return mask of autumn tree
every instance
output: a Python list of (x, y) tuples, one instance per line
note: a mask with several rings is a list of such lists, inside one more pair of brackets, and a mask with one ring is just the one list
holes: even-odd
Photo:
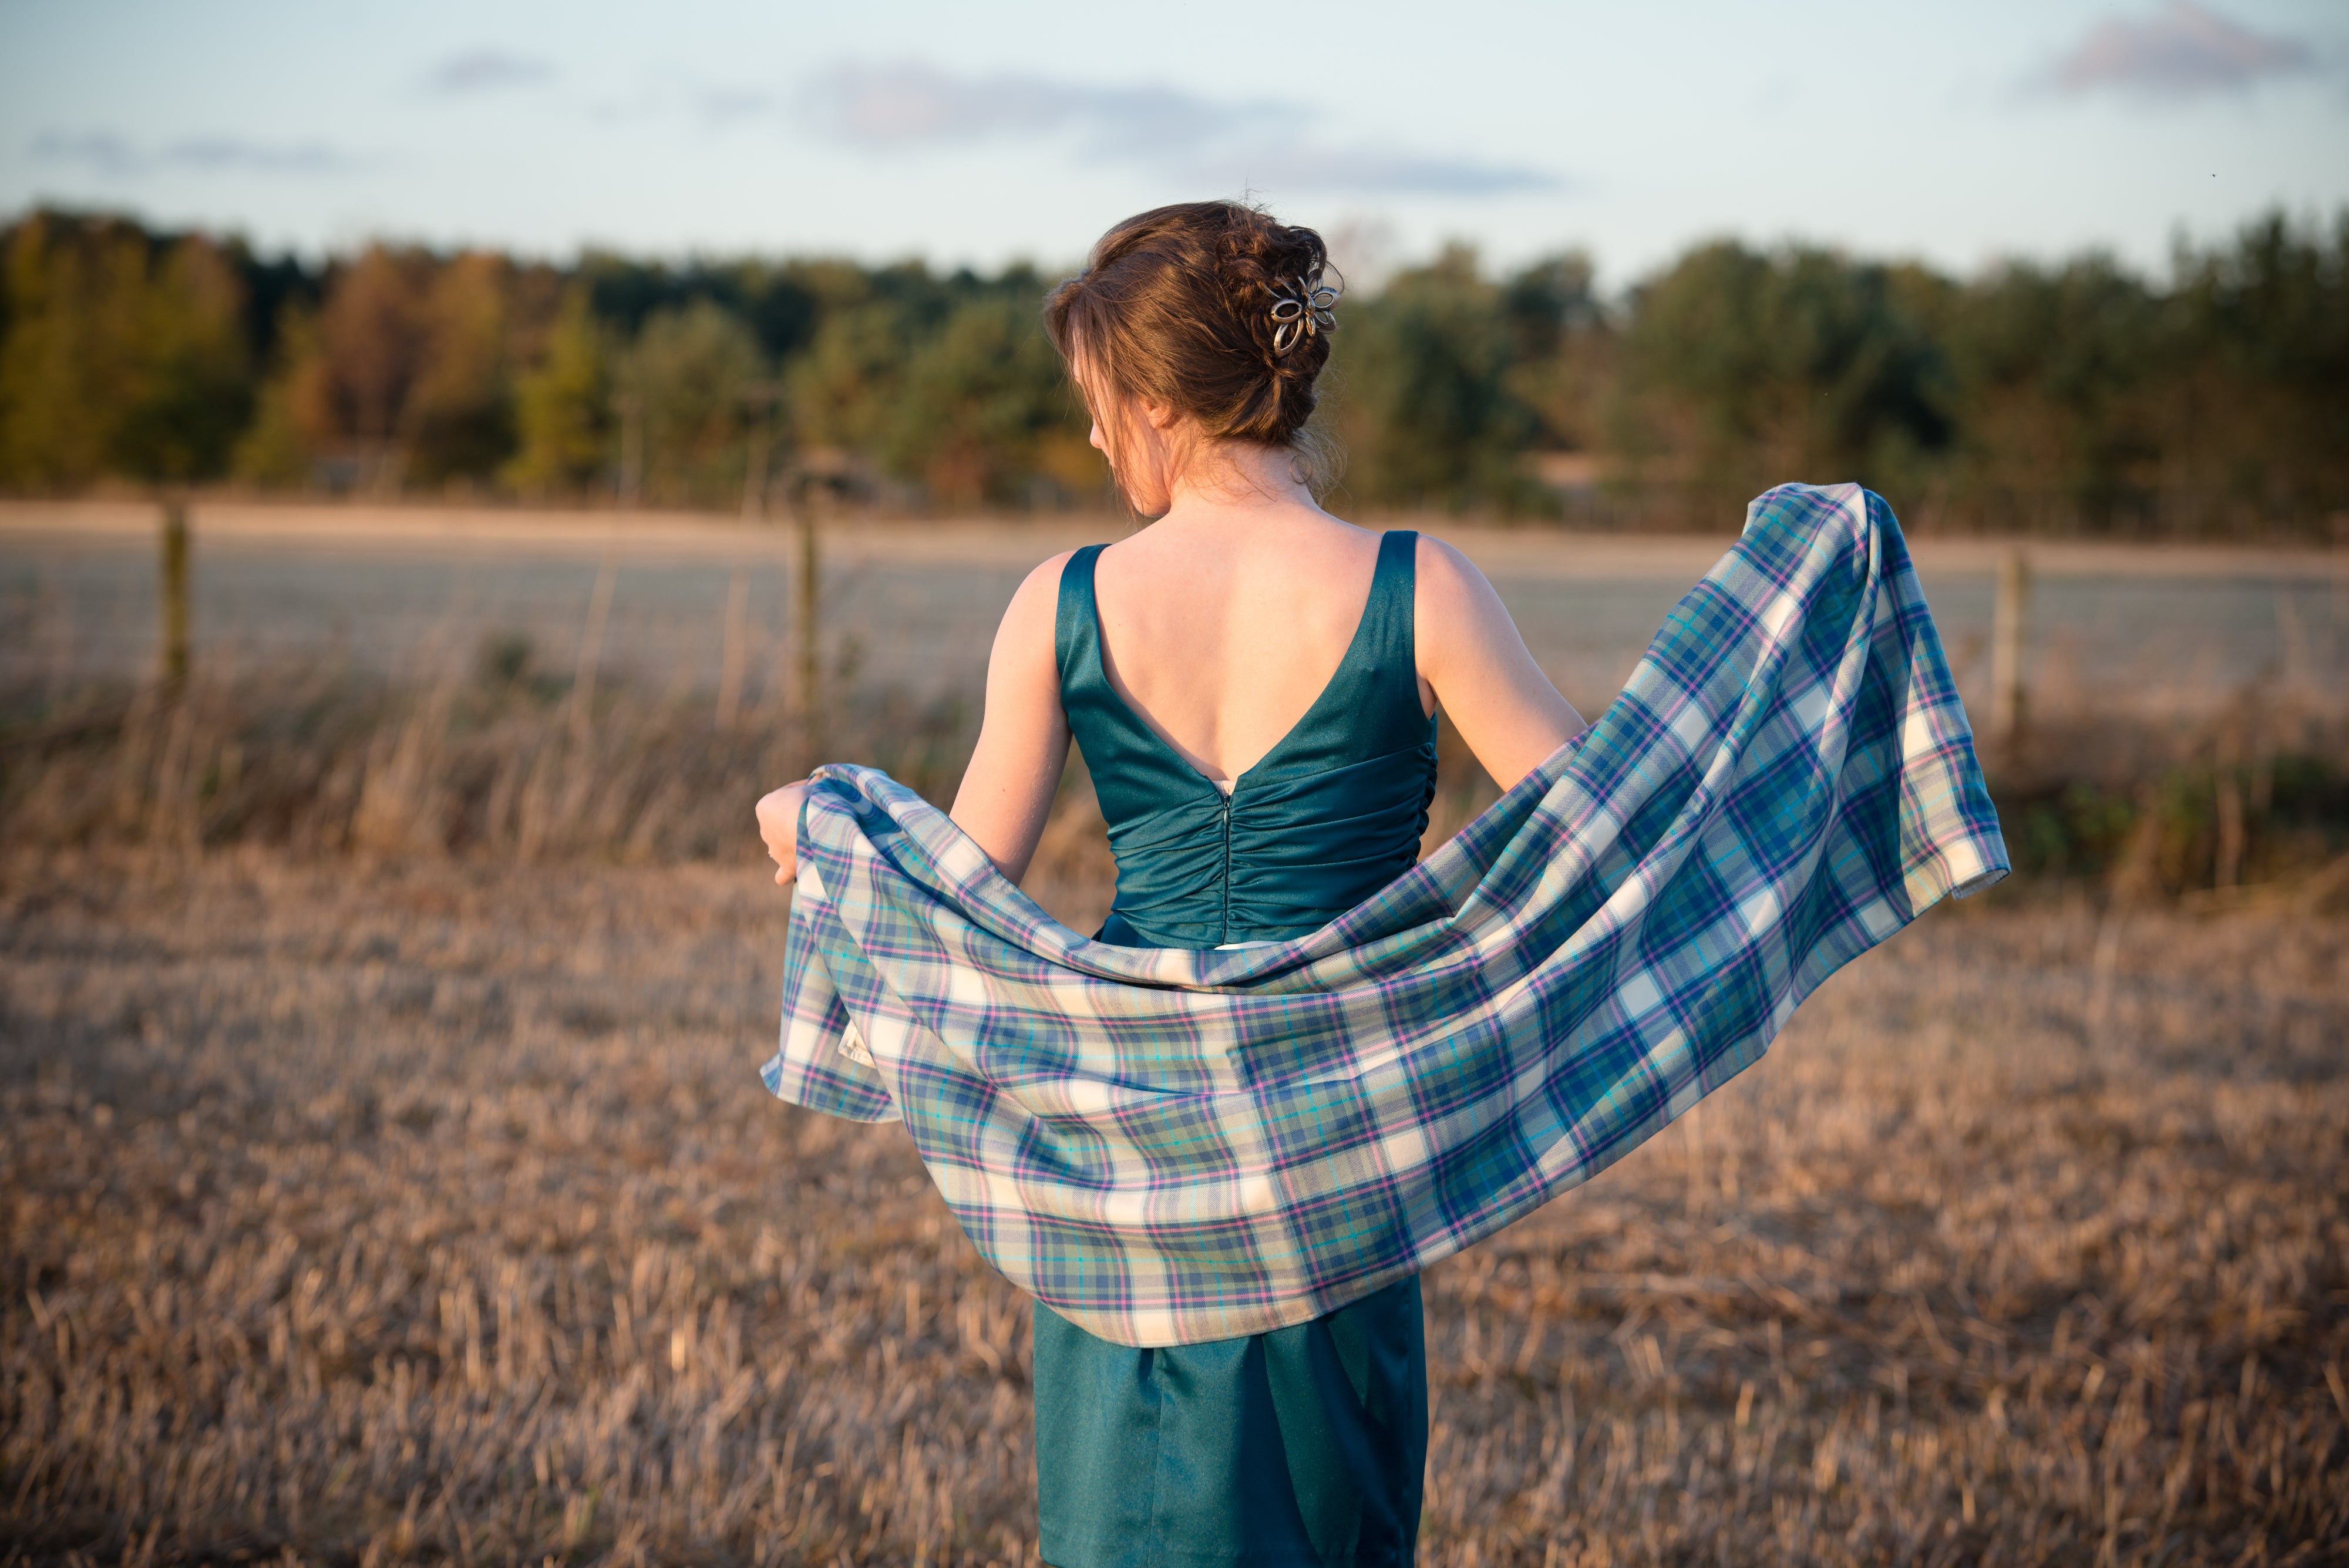
[[(2349, 514), (2349, 212), (2323, 224), (2271, 215), (2208, 246), (2184, 246), (2160, 279), (2101, 254), (2004, 264), (1965, 277), (1804, 245), (1701, 244), (1612, 297), (1599, 296), (1588, 259), (1568, 252), (1496, 274), (1460, 245), (1340, 306), (1321, 421), (1349, 456), (1338, 504), (1498, 513), (1565, 511), (1578, 521), (1722, 526), (1756, 489), (1788, 479), (1865, 481), (1921, 526), (2147, 535), (2331, 535)], [(0, 228), (0, 485), (66, 490), (104, 480), (202, 481), (229, 467), (252, 484), (501, 487), (529, 495), (576, 494), (622, 471), (664, 504), (732, 507), (771, 427), (806, 466), (852, 477), (895, 476), (944, 506), (1013, 505), (1102, 495), (1102, 468), (1037, 319), (1047, 279), (1024, 265), (983, 274), (825, 258), (646, 261), (591, 253), (568, 268), (378, 244), (325, 265), (254, 256), (240, 242), (150, 233), (126, 220), (42, 212)]]
[(297, 410), (321, 445), (341, 446), (355, 459), (361, 488), (379, 492), (396, 490), (405, 474), (403, 442), (409, 394), (426, 368), (427, 300), (434, 269), (432, 258), (420, 249), (394, 249), (374, 244), (332, 278), (317, 323), (318, 370), (302, 383), (309, 403)]

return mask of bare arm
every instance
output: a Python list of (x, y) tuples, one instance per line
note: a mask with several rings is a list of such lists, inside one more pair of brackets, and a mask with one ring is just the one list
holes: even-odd
[[(984, 849), (1006, 877), (1016, 882), (1023, 876), (1038, 845), (1064, 768), (1070, 736), (1061, 701), (1054, 636), (1059, 581), (1066, 553), (1038, 566), (1018, 590), (1000, 624), (990, 657), (982, 730), (949, 816)], [(776, 883), (788, 886), (795, 877), (797, 821), (810, 785), (803, 781), (774, 790), (757, 802), (756, 814), (763, 842), (777, 867)]]
[(1071, 738), (1061, 703), (1055, 643), (1055, 622), (1061, 574), (1067, 552), (1042, 564), (1023, 581), (999, 625), (989, 659), (981, 732), (949, 815), (986, 852), (1008, 878), (1017, 883), (1024, 875), (1040, 837), (1064, 768)]
[(1536, 664), (1501, 599), (1483, 574), (1458, 551), (1441, 541), (1423, 535), (1418, 545), (1415, 612), (1419, 674), (1480, 763), (1506, 791), (1586, 727), (1580, 716)]

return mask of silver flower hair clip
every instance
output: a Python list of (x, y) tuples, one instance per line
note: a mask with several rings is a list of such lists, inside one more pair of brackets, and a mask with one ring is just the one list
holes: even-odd
[(1288, 292), (1277, 292), (1269, 314), (1274, 325), (1272, 346), (1275, 355), (1284, 355), (1299, 342), (1313, 336), (1318, 328), (1334, 328), (1333, 308), (1342, 291), (1324, 285), (1318, 271), (1309, 279), (1288, 279)]

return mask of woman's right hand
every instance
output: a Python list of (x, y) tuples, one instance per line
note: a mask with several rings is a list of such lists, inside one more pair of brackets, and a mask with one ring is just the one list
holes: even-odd
[(796, 845), (797, 826), (801, 811), (812, 784), (802, 780), (771, 792), (760, 799), (754, 810), (761, 835), (771, 858), (779, 867), (774, 879), (779, 886), (789, 886), (795, 880), (797, 866)]

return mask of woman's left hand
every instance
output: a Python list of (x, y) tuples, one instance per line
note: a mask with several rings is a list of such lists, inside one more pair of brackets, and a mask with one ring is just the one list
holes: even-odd
[(789, 886), (795, 880), (797, 866), (796, 839), (798, 820), (811, 784), (803, 780), (771, 791), (758, 801), (755, 812), (761, 837), (770, 856), (779, 868), (774, 878), (779, 886)]

